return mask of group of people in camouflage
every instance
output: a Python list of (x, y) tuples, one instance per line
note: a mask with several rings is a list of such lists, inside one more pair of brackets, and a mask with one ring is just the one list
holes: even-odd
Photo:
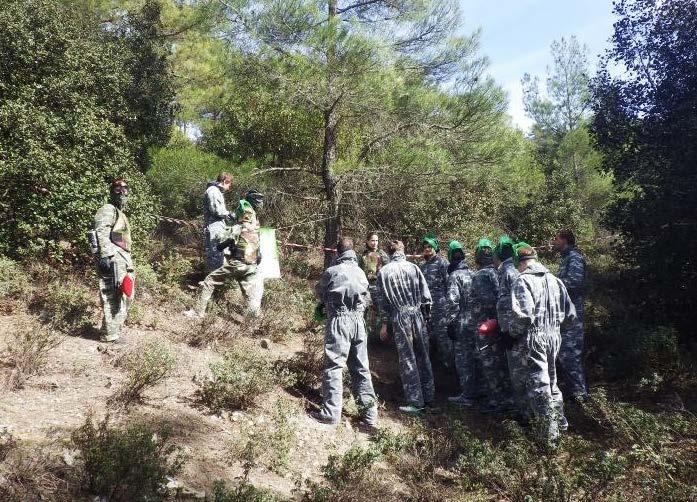
[[(216, 287), (231, 279), (237, 282), (247, 302), (247, 312), (254, 317), (260, 315), (263, 292), (263, 280), (257, 273), (257, 268), (262, 259), (259, 247), (259, 223), (256, 212), (263, 204), (263, 194), (255, 190), (249, 190), (233, 212), (227, 211), (223, 195), (231, 186), (232, 176), (224, 172), (206, 189), (203, 200), (204, 216), (204, 229), (203, 234), (205, 262), (209, 273), (200, 284), (200, 293), (195, 307), (184, 313), (187, 317), (198, 318), (203, 317)], [(95, 257), (100, 281), (100, 294), (103, 310), (101, 341), (119, 344), (125, 343), (121, 331), (134, 296), (135, 273), (131, 252), (131, 231), (129, 222), (124, 212), (129, 194), (127, 182), (120, 179), (112, 182), (109, 202), (98, 209), (94, 219), (93, 229), (87, 235)]]
[[(433, 235), (424, 236), (421, 267), (407, 260), (403, 243), (397, 239), (389, 242), (386, 252), (380, 249), (377, 233), (367, 235), (364, 252), (357, 256), (351, 238), (345, 237), (338, 242), (335, 262), (324, 271), (316, 291), (326, 313), (325, 346), (325, 367), (322, 378), (323, 407), (312, 416), (322, 423), (337, 424), (341, 415), (343, 391), (342, 369), (349, 368), (353, 394), (366, 424), (373, 426), (377, 424), (377, 401), (369, 371), (367, 343), (370, 336), (385, 341), (393, 337), (398, 353), (400, 374), (406, 403), (399, 410), (416, 416), (434, 408), (434, 386), (431, 351), (444, 369), (457, 375), (460, 393), (447, 399), (454, 405), (468, 407), (480, 404), (482, 412), (497, 413), (517, 412), (521, 418), (536, 424), (543, 439), (554, 441), (568, 425), (564, 416), (562, 396), (557, 384), (557, 368), (561, 371), (573, 397), (582, 401), (587, 395), (583, 366), (583, 300), (586, 264), (571, 231), (559, 231), (553, 244), (563, 257), (556, 277), (538, 261), (536, 251), (530, 245), (502, 236), (496, 245), (483, 237), (474, 250), (475, 271), (468, 266), (464, 246), (456, 240), (448, 242), (447, 259), (441, 253), (439, 240)], [(263, 205), (263, 195), (255, 190), (248, 191), (233, 213), (226, 210), (223, 193), (231, 187), (232, 177), (222, 172), (204, 193), (204, 253), (209, 273), (202, 282), (196, 307), (184, 313), (195, 318), (204, 316), (214, 290), (228, 279), (236, 279), (247, 301), (248, 314), (260, 316), (263, 281), (256, 272), (261, 259), (257, 210)], [(89, 236), (98, 267), (103, 314), (103, 341), (121, 343), (120, 331), (134, 295), (134, 268), (131, 252), (130, 225), (124, 211), (130, 189), (123, 179), (111, 184), (110, 201), (98, 210)]]
[(583, 285), (585, 281), (585, 260), (576, 247), (574, 233), (560, 230), (555, 239), (555, 248), (561, 252), (562, 260), (557, 278), (537, 260), (536, 251), (530, 245), (502, 236), (496, 246), (489, 239), (480, 239), (474, 251), (475, 271), (469, 268), (464, 247), (457, 241), (449, 241), (446, 260), (434, 235), (423, 238), (423, 261), (420, 267), (407, 260), (402, 241), (389, 241), (387, 253), (379, 249), (377, 234), (367, 235), (365, 251), (357, 257), (350, 238), (342, 238), (338, 244), (336, 262), (324, 272), (316, 293), (326, 309), (325, 354), (326, 366), (323, 376), (323, 407), (312, 416), (322, 423), (335, 424), (340, 420), (342, 397), (342, 367), (347, 366), (352, 377), (353, 393), (367, 425), (376, 425), (377, 407), (368, 364), (367, 341), (371, 334), (385, 341), (393, 337), (398, 352), (399, 370), (406, 402), (399, 410), (417, 416), (434, 409), (434, 382), (431, 353), (446, 372), (451, 369), (457, 376), (461, 393), (447, 399), (451, 404), (466, 407), (480, 405), (481, 411), (488, 413), (513, 413), (535, 425), (542, 439), (553, 442), (568, 425), (564, 416), (562, 396), (557, 384), (557, 366), (562, 373), (574, 398), (582, 400), (587, 397), (582, 361), (583, 347)]

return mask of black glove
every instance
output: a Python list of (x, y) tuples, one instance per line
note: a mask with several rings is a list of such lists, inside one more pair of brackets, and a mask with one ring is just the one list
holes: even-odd
[(232, 250), (235, 246), (234, 240), (230, 239), (227, 240), (222, 242), (221, 242), (216, 245), (216, 249), (219, 251), (222, 251), (229, 247)]
[(514, 346), (516, 344), (517, 340), (511, 336), (509, 332), (501, 332), (500, 335), (500, 342), (503, 347), (507, 350), (511, 350)]
[(257, 251), (257, 253), (256, 264), (258, 265), (260, 264), (262, 260), (262, 256), (260, 251)]
[(425, 321), (429, 321), (431, 318), (431, 304), (422, 304), (421, 307), (421, 311)]
[(98, 262), (98, 266), (99, 272), (103, 275), (107, 275), (111, 274), (112, 262), (111, 258), (109, 257), (100, 257)]
[(453, 341), (455, 341), (457, 332), (456, 328), (456, 324), (457, 323), (453, 322), (447, 326), (447, 334), (449, 339)]

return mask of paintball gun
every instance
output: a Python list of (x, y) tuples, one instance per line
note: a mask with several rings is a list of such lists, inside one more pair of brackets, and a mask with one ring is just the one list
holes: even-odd
[(99, 246), (96, 231), (92, 230), (86, 231), (86, 236), (89, 246), (90, 246), (90, 250), (93, 255), (97, 255), (99, 252)]
[(421, 307), (421, 312), (423, 316), (425, 321), (429, 321), (431, 318), (431, 304), (429, 303), (427, 304), (422, 304)]

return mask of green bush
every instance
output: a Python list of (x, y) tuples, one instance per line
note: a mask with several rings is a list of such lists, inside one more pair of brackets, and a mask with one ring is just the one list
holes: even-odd
[(165, 500), (165, 494), (161, 488), (167, 483), (167, 477), (175, 475), (182, 467), (184, 459), (179, 447), (171, 442), (171, 430), (167, 428), (155, 429), (144, 423), (135, 422), (121, 426), (111, 426), (108, 416), (98, 424), (94, 424), (92, 417), (88, 416), (84, 424), (73, 432), (71, 437), (72, 445), (81, 451), (85, 484), (91, 493), (101, 495), (112, 501), (125, 501)]
[(134, 402), (141, 400), (144, 391), (155, 386), (170, 375), (175, 365), (175, 358), (167, 347), (159, 342), (151, 341), (133, 348), (118, 360), (118, 364), (126, 369), (127, 375), (124, 381), (109, 399), (109, 403), (117, 403), (127, 407)]
[(139, 295), (144, 294), (154, 296), (160, 293), (161, 287), (157, 274), (153, 268), (149, 263), (136, 263), (136, 284)]
[(157, 272), (160, 279), (164, 284), (177, 287), (182, 285), (187, 277), (193, 272), (194, 266), (191, 260), (184, 257), (176, 252), (168, 254), (159, 261), (156, 266)]
[(31, 282), (29, 276), (23, 269), (20, 264), (10, 259), (0, 255), (0, 299), (4, 299), (8, 298), (17, 299), (28, 300), (32, 290)]
[(288, 385), (290, 377), (287, 371), (282, 369), (276, 369), (272, 363), (259, 354), (236, 347), (226, 353), (222, 359), (209, 365), (211, 375), (205, 378), (199, 377), (195, 380), (198, 387), (196, 394), (199, 401), (213, 411), (246, 409), (252, 405), (258, 397), (267, 393), (276, 385)]
[(23, 387), (29, 378), (41, 372), (47, 363), (50, 352), (63, 341), (64, 336), (55, 330), (51, 330), (37, 322), (33, 321), (25, 324), (16, 329), (8, 342), (7, 350), (0, 355), (0, 362), (12, 368), (11, 372), (6, 381), (6, 387), (12, 391)]
[(97, 292), (91, 291), (80, 283), (68, 280), (66, 281), (49, 283), (42, 294), (34, 299), (34, 306), (40, 310), (42, 319), (48, 322), (52, 328), (73, 335), (78, 334), (92, 323), (93, 302)]
[(200, 217), (203, 194), (207, 187), (207, 181), (214, 180), (221, 171), (233, 172), (234, 167), (231, 163), (220, 158), (213, 154), (204, 152), (192, 145), (190, 146), (169, 146), (153, 150), (152, 155), (152, 166), (147, 173), (147, 177), (151, 184), (155, 193), (161, 198), (167, 216), (178, 218), (189, 218)]
[(214, 483), (213, 490), (213, 502), (279, 502), (283, 500), (267, 490), (257, 488), (246, 480), (237, 481), (232, 488), (227, 488), (224, 481), (219, 480)]
[(101, 20), (79, 9), (71, 9), (53, 0), (12, 0), (4, 3), (0, 15), (0, 126), (0, 182), (6, 195), (0, 202), (0, 252), (14, 257), (51, 255), (56, 258), (87, 256), (89, 252), (85, 236), (96, 211), (107, 199), (110, 180), (119, 177), (127, 179), (132, 189), (128, 210), (136, 242), (142, 241), (153, 226), (152, 212), (156, 212), (157, 203), (144, 176), (135, 165), (134, 154), (139, 138), (129, 138), (129, 133), (137, 129), (133, 122), (145, 118), (145, 111), (129, 109), (129, 100), (135, 93), (132, 71), (142, 71), (131, 66), (131, 53), (114, 34), (102, 29)]

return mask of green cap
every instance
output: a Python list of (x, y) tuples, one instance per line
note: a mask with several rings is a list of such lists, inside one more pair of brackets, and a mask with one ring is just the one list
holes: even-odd
[(455, 240), (451, 240), (448, 244), (448, 260), (452, 262), (452, 256), (455, 251), (458, 250), (462, 251), (464, 257), (464, 249), (462, 245), (459, 241)]
[(519, 251), (522, 249), (528, 248), (533, 250), (533, 254), (525, 257), (525, 259), (533, 259), (537, 258), (537, 254), (532, 246), (522, 241), (513, 246), (514, 259), (514, 263), (517, 268), (521, 260), (520, 258)]
[(501, 260), (503, 260), (503, 248), (507, 246), (514, 247), (514, 241), (507, 235), (503, 235), (499, 237), (498, 243), (494, 250), (495, 255)]
[(430, 245), (437, 253), (440, 249), (440, 247), (436, 235), (432, 233), (428, 233), (422, 240), (422, 243), (425, 244)]

